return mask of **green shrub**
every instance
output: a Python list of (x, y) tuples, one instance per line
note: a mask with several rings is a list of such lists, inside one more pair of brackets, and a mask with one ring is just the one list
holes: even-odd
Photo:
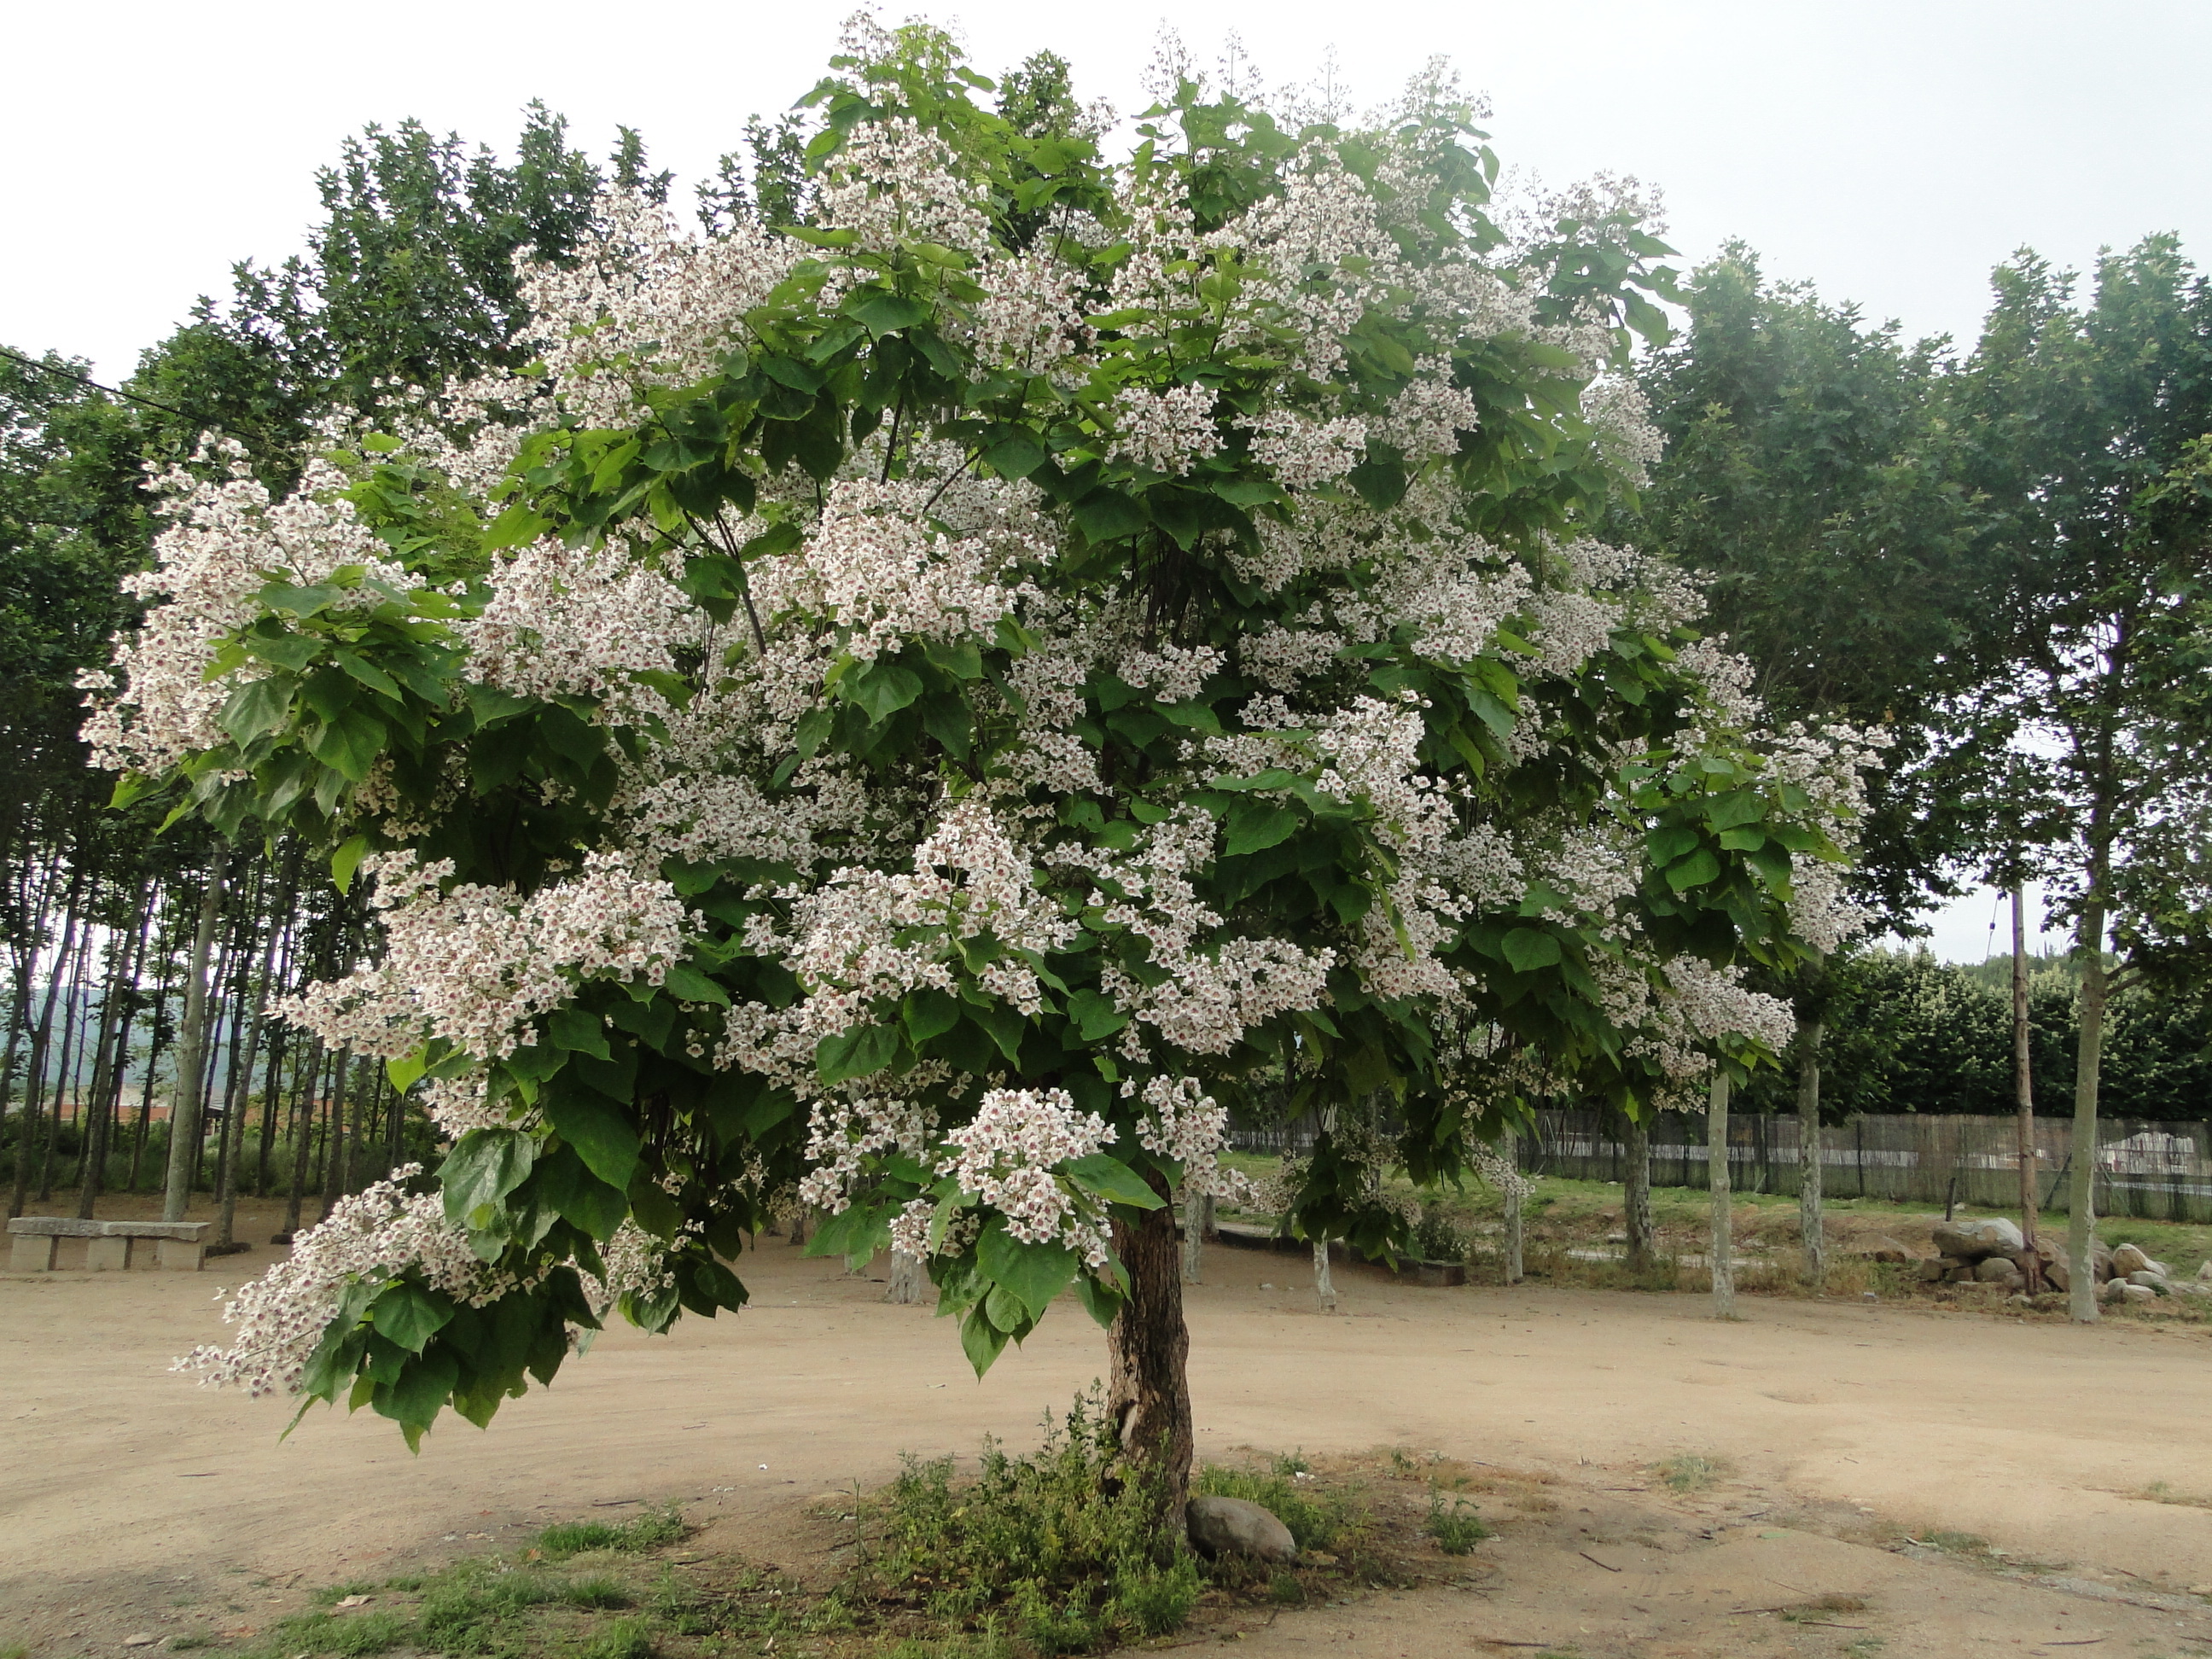
[(600, 1575), (570, 1581), (562, 1589), (562, 1598), (573, 1606), (595, 1609), (620, 1609), (634, 1606), (634, 1598), (621, 1581), (610, 1576)]
[(401, 1614), (386, 1609), (342, 1615), (320, 1611), (281, 1620), (272, 1633), (277, 1639), (270, 1645), (286, 1654), (307, 1653), (337, 1655), (343, 1659), (383, 1653), (408, 1641), (412, 1632), (408, 1620)]
[(1043, 1446), (1030, 1456), (1015, 1458), (987, 1440), (979, 1474), (971, 1481), (955, 1481), (952, 1460), (907, 1460), (900, 1475), (871, 1505), (872, 1573), (884, 1593), (920, 1601), (932, 1615), (1014, 1636), (1042, 1656), (1080, 1652), (1175, 1630), (1184, 1622), (1201, 1590), (1197, 1571), (1176, 1527), (1167, 1524), (1164, 1483), (1145, 1465), (1122, 1463), (1102, 1395), (1079, 1396), (1062, 1423), (1048, 1422)]
[(562, 1598), (564, 1587), (560, 1582), (532, 1571), (510, 1570), (483, 1560), (459, 1564), (451, 1576), (428, 1589), (416, 1613), (420, 1645), (446, 1655), (471, 1655), (492, 1651), (504, 1633), (526, 1609)]
[(1440, 1548), (1448, 1554), (1459, 1555), (1468, 1554), (1475, 1544), (1492, 1535), (1491, 1531), (1480, 1518), (1472, 1504), (1463, 1498), (1454, 1496), (1447, 1510), (1443, 1492), (1431, 1486), (1429, 1512), (1423, 1530), (1437, 1540)]
[(598, 1631), (578, 1650), (579, 1659), (648, 1659), (654, 1648), (649, 1620), (639, 1617), (617, 1620)]

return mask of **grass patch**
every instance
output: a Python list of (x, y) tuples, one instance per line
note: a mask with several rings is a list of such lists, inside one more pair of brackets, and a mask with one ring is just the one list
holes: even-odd
[(1731, 1467), (1723, 1460), (1685, 1454), (1667, 1460), (1654, 1467), (1654, 1473), (1672, 1490), (1678, 1493), (1687, 1493), (1704, 1490), (1726, 1477)]
[[(515, 1552), (464, 1558), (438, 1570), (326, 1588), (311, 1610), (275, 1621), (247, 1646), (220, 1645), (227, 1659), (435, 1655), (446, 1659), (714, 1659), (739, 1655), (816, 1659), (1042, 1659), (1141, 1644), (1187, 1626), (1205, 1601), (1212, 1617), (1256, 1621), (1281, 1608), (1339, 1601), (1365, 1585), (1401, 1585), (1438, 1565), (1422, 1533), (1449, 1552), (1488, 1534), (1462, 1492), (1468, 1476), (1446, 1460), (1328, 1459), (1321, 1470), (1302, 1453), (1194, 1471), (1194, 1492), (1248, 1498), (1279, 1515), (1304, 1553), (1279, 1567), (1240, 1558), (1201, 1561), (1169, 1514), (1162, 1480), (1121, 1453), (1096, 1389), (1048, 1427), (1041, 1448), (1021, 1455), (988, 1441), (979, 1466), (910, 1459), (890, 1486), (811, 1513), (810, 1553), (827, 1565), (806, 1584), (726, 1558), (670, 1551), (689, 1530), (675, 1509), (652, 1511), (621, 1523), (581, 1521), (549, 1526)], [(1376, 1510), (1367, 1494), (1388, 1490), (1395, 1494)], [(340, 1606), (349, 1596), (374, 1596), (374, 1605)], [(1425, 1491), (1432, 1524), (1419, 1521)]]
[(557, 1523), (541, 1531), (532, 1541), (546, 1558), (556, 1559), (579, 1553), (605, 1551), (637, 1554), (683, 1539), (685, 1529), (680, 1514), (672, 1507), (649, 1511), (624, 1522), (580, 1522)]
[(1786, 1622), (1798, 1622), (1814, 1620), (1819, 1615), (1864, 1612), (1869, 1605), (1863, 1598), (1830, 1592), (1802, 1605), (1781, 1610), (1780, 1617)]
[(2129, 1495), (2139, 1500), (2172, 1505), (2212, 1509), (2212, 1498), (2178, 1492), (2165, 1481), (2155, 1481)]

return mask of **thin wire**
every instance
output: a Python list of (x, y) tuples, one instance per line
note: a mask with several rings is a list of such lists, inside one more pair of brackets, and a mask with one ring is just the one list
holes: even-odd
[(60, 377), (126, 400), (179, 416), (187, 420), (199, 421), (203, 418), (185, 410), (100, 383), (88, 377), (53, 364), (35, 360), (1, 347), (0, 356), (29, 368)]

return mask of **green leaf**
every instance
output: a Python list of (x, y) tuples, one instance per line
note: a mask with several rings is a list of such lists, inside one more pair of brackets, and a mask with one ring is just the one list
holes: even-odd
[(463, 1137), (441, 1165), (439, 1176), (447, 1219), (455, 1226), (474, 1229), (488, 1224), (493, 1210), (530, 1175), (537, 1146), (531, 1136), (512, 1130), (488, 1128), (471, 1131)]
[(1067, 1000), (1067, 1013), (1076, 1023), (1079, 1036), (1086, 1042), (1097, 1042), (1126, 1027), (1129, 1018), (1108, 997), (1094, 991), (1085, 989), (1074, 992)]
[(388, 1389), (378, 1388), (374, 1408), (398, 1423), (411, 1450), (418, 1449), (421, 1435), (428, 1429), (449, 1397), (459, 1377), (459, 1364), (453, 1355), (441, 1352), (410, 1359), (399, 1382)]
[(1756, 822), (1766, 815), (1767, 803), (1759, 793), (1751, 790), (1735, 790), (1713, 798), (1706, 804), (1705, 813), (1707, 821), (1715, 830), (1725, 830)]
[(1082, 1188), (1112, 1202), (1146, 1210), (1160, 1208), (1165, 1202), (1139, 1175), (1110, 1155), (1100, 1152), (1066, 1164), (1066, 1173)]
[(1562, 955), (1558, 938), (1547, 932), (1524, 927), (1510, 930), (1502, 942), (1503, 951), (1508, 962), (1517, 972), (1528, 973), (1559, 963)]
[(1662, 866), (1686, 854), (1699, 844), (1700, 837), (1696, 830), (1686, 825), (1673, 824), (1652, 831), (1646, 838), (1646, 852), (1653, 862)]
[(1023, 1304), (1032, 1322), (1042, 1318), (1053, 1299), (1074, 1279), (1079, 1264), (1074, 1252), (1061, 1245), (1023, 1243), (997, 1227), (987, 1230), (979, 1241), (978, 1262), (983, 1271)]
[(1727, 850), (1742, 852), (1752, 852), (1765, 845), (1766, 837), (1760, 830), (1748, 828), (1735, 828), (1723, 831), (1719, 837), (1720, 847)]
[(419, 1354), (428, 1340), (453, 1319), (456, 1307), (448, 1297), (401, 1279), (392, 1283), (369, 1308), (369, 1318), (380, 1334), (408, 1352)]
[(849, 684), (848, 695), (867, 712), (872, 723), (879, 724), (895, 712), (908, 706), (921, 695), (925, 685), (918, 674), (899, 664), (878, 660)]
[(242, 746), (282, 725), (289, 714), (295, 683), (289, 676), (276, 675), (249, 682), (238, 687), (228, 697), (217, 719), (222, 730)]
[(1139, 506), (1129, 497), (1115, 490), (1100, 489), (1084, 497), (1073, 508), (1073, 519), (1090, 542), (1104, 543), (1131, 536), (1145, 529), (1147, 520)]
[(393, 1087), (403, 1093), (424, 1074), (428, 1067), (425, 1052), (418, 1049), (414, 1054), (390, 1058), (386, 1062), (387, 1075)]
[(918, 1045), (949, 1030), (960, 1021), (961, 1005), (946, 992), (927, 986), (908, 994), (902, 1007), (902, 1018), (912, 1041)]
[(604, 1022), (599, 1015), (578, 1007), (569, 1006), (556, 1010), (548, 1018), (548, 1032), (554, 1044), (562, 1049), (587, 1054), (605, 1061), (613, 1058), (606, 1039)]
[(341, 894), (349, 893), (351, 883), (360, 864), (369, 850), (369, 842), (366, 835), (356, 835), (346, 842), (331, 854), (331, 867), (334, 884)]
[(911, 298), (876, 290), (860, 290), (847, 298), (839, 309), (878, 335), (905, 330), (928, 320), (933, 313), (930, 305)]
[(1718, 876), (1720, 866), (1715, 855), (1710, 849), (1700, 849), (1694, 855), (1667, 869), (1665, 875), (1668, 885), (1678, 894), (1710, 883)]
[(389, 676), (355, 652), (334, 647), (331, 653), (333, 660), (349, 675), (365, 686), (397, 702), (401, 701), (399, 688)]
[(590, 1172), (616, 1188), (627, 1189), (639, 1162), (639, 1139), (627, 1115), (609, 1098), (569, 1086), (547, 1091), (541, 1106), (548, 1123), (572, 1146)]
[(1007, 1340), (1007, 1334), (991, 1323), (982, 1307), (978, 1306), (969, 1312), (962, 1325), (961, 1338), (963, 1348), (979, 1379), (984, 1376), (1003, 1351)]
[(1250, 800), (1240, 802), (1228, 817), (1224, 853), (1231, 856), (1257, 852), (1279, 844), (1298, 830), (1304, 821), (1300, 814), (1285, 805), (1273, 801)]
[(1110, 1328), (1123, 1306), (1125, 1299), (1110, 1287), (1102, 1285), (1087, 1274), (1078, 1278), (1076, 1287), (1079, 1297), (1085, 1310), (1101, 1328)]
[(898, 1051), (898, 1035), (893, 1028), (878, 1025), (854, 1026), (820, 1039), (817, 1050), (817, 1075), (825, 1085), (871, 1075), (890, 1065)]
[(683, 964), (677, 964), (668, 969), (664, 983), (666, 989), (679, 1000), (689, 1002), (708, 1004), (726, 1007), (732, 1004), (727, 993), (720, 985), (696, 969)]
[(365, 781), (384, 744), (386, 733), (382, 722), (358, 709), (347, 708), (323, 726), (308, 744), (311, 753), (348, 781), (356, 784)]

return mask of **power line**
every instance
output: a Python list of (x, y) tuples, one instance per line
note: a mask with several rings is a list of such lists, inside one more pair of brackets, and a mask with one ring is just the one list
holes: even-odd
[(54, 364), (33, 359), (1, 347), (0, 356), (32, 368), (63, 378), (125, 400), (212, 426), (191, 412), (104, 384)]

